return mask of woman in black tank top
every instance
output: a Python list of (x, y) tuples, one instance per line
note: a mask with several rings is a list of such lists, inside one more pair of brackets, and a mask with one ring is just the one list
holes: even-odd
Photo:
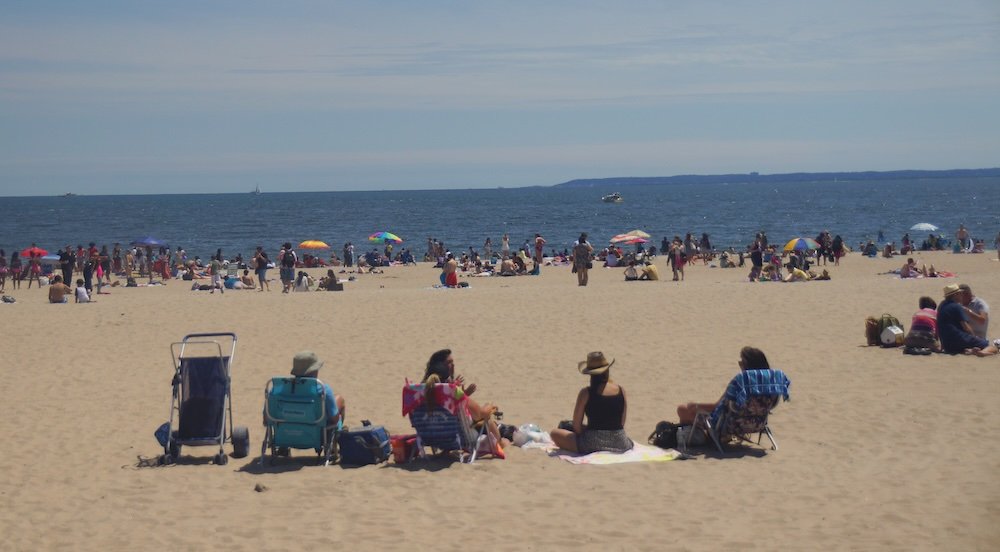
[(590, 385), (579, 391), (574, 412), (572, 429), (560, 428), (551, 431), (551, 436), (556, 445), (563, 449), (587, 454), (598, 451), (625, 452), (633, 448), (633, 442), (627, 436), (624, 430), (627, 411), (627, 401), (624, 389), (610, 379), (609, 369), (615, 360), (608, 362), (602, 352), (591, 352), (585, 362), (578, 363), (580, 372), (590, 376)]

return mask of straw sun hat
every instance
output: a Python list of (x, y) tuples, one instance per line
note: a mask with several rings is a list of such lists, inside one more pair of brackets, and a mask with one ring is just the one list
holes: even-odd
[(950, 284), (945, 286), (943, 290), (943, 294), (945, 298), (950, 296), (963, 290), (961, 289), (959, 284)]
[(597, 351), (589, 353), (586, 360), (578, 363), (578, 370), (585, 375), (590, 375), (601, 374), (606, 372), (615, 361), (613, 358), (609, 363), (606, 359), (603, 352)]
[(314, 352), (305, 350), (296, 353), (293, 359), (293, 367), (290, 373), (295, 376), (306, 376), (312, 374), (316, 374), (324, 364)]

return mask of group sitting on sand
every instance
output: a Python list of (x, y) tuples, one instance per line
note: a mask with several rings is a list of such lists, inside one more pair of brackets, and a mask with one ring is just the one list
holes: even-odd
[(918, 310), (911, 319), (911, 326), (904, 339), (904, 353), (920, 355), (935, 352), (981, 356), (991, 356), (1000, 353), (1000, 339), (989, 340), (987, 336), (989, 320), (989, 307), (984, 300), (974, 295), (968, 284), (950, 284), (943, 289), (944, 299), (939, 306), (932, 298), (925, 296), (919, 297)]
[[(627, 419), (628, 403), (625, 389), (611, 378), (610, 368), (615, 364), (615, 359), (608, 360), (602, 351), (594, 351), (576, 366), (578, 371), (589, 378), (589, 384), (578, 391), (571, 419), (563, 421), (549, 435), (553, 443), (561, 449), (582, 454), (601, 452), (623, 453), (633, 449), (634, 443), (623, 430)], [(486, 453), (498, 458), (505, 458), (504, 449), (511, 444), (515, 427), (498, 423), (502, 414), (494, 403), (480, 403), (470, 397), (478, 391), (476, 383), (467, 383), (462, 375), (456, 374), (454, 358), (450, 349), (442, 349), (433, 353), (428, 360), (421, 382), (427, 387), (442, 383), (452, 384), (456, 394), (455, 399), (466, 401), (473, 426), (481, 426), (489, 434), (492, 449)], [(320, 382), (323, 394), (327, 397), (327, 427), (331, 430), (343, 429), (346, 415), (346, 402), (344, 397), (335, 393), (329, 383)], [(317, 378), (323, 363), (312, 351), (301, 351), (294, 356), (291, 375), (302, 378)], [(729, 399), (725, 393), (720, 400), (713, 403), (688, 403), (678, 406), (677, 411), (681, 424), (692, 424), (697, 413), (710, 412)], [(770, 370), (765, 354), (757, 348), (745, 347), (740, 352), (739, 366), (741, 371)]]

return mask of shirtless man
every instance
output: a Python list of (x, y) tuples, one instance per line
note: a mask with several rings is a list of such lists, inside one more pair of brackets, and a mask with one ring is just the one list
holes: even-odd
[(956, 232), (956, 240), (959, 247), (963, 250), (969, 249), (969, 234), (967, 230), (962, 223), (959, 228)]
[(446, 287), (458, 287), (457, 272), (457, 268), (458, 264), (452, 253), (449, 253), (443, 267), (444, 283)]

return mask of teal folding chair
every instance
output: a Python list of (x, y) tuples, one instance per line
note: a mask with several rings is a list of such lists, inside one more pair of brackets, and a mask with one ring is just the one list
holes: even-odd
[(261, 452), (260, 465), (264, 465), (264, 460), (269, 448), (272, 460), (277, 456), (288, 456), (291, 449), (307, 450), (312, 449), (316, 451), (319, 460), (326, 466), (335, 461), (336, 433), (327, 427), (326, 400), (335, 400), (325, 396), (324, 387), (321, 381), (315, 378), (303, 377), (274, 377), (268, 383), (265, 390), (264, 422), (266, 430)]

